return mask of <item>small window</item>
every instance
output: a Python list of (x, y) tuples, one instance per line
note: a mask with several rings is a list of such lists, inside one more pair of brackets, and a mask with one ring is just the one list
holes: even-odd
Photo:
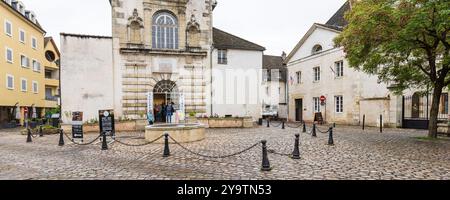
[(313, 109), (315, 113), (317, 113), (321, 112), (321, 105), (320, 98), (318, 97), (314, 97), (313, 100)]
[(227, 64), (227, 50), (218, 50), (218, 64)]
[(321, 78), (321, 74), (320, 67), (316, 67), (313, 69), (314, 75), (314, 82), (316, 82), (320, 81)]
[(27, 80), (23, 78), (21, 78), (21, 91), (23, 92), (27, 92)]
[(33, 71), (38, 72), (42, 71), (41, 70), (41, 68), (40, 63), (35, 60), (33, 60)]
[(5, 75), (7, 76), (6, 81), (6, 85), (7, 89), (13, 90), (14, 88), (14, 76), (10, 75)]
[(302, 73), (299, 71), (300, 72), (296, 72), (297, 82), (297, 84), (301, 84)]
[(315, 55), (313, 54), (317, 54), (321, 52), (322, 52), (323, 49), (321, 45), (315, 45), (312, 50), (312, 54)]
[(19, 30), (19, 41), (24, 44), (25, 42), (25, 31), (23, 30)]
[(263, 82), (268, 82), (269, 78), (269, 70), (263, 70)]
[(38, 92), (38, 82), (34, 81), (33, 80), (32, 85), (33, 93), (37, 94)]
[(5, 34), (11, 37), (12, 37), (12, 23), (6, 20), (5, 21), (4, 28), (5, 30)]
[(343, 113), (343, 96), (335, 96), (335, 107), (336, 113)]
[(9, 63), (13, 63), (13, 50), (10, 48), (6, 48), (6, 54), (5, 52), (6, 61)]
[(38, 47), (37, 43), (37, 39), (33, 37), (32, 38), (32, 47), (33, 49), (37, 49), (37, 45)]
[(51, 51), (46, 51), (45, 53), (46, 59), (50, 62), (54, 62), (56, 58), (55, 53)]
[(28, 59), (25, 55), (21, 55), (21, 66), (25, 68), (29, 68), (29, 57)]
[(343, 77), (344, 75), (344, 70), (343, 63), (344, 65), (343, 61), (339, 61), (335, 63), (335, 68), (336, 78)]

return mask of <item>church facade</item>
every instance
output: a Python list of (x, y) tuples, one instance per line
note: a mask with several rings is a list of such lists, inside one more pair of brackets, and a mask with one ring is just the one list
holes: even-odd
[[(194, 114), (198, 116), (252, 116), (255, 121), (261, 117), (261, 101), (259, 97), (263, 55), (265, 48), (213, 27), (213, 11), (218, 2), (214, 0), (137, 0), (131, 1), (111, 0), (112, 14), (112, 36), (108, 37), (61, 33), (62, 61), (62, 109), (64, 122), (70, 122), (69, 113), (76, 111), (85, 111), (85, 121), (96, 118), (99, 109), (114, 109), (116, 116), (128, 119), (141, 119), (146, 117), (149, 110), (155, 111), (155, 118), (161, 105), (174, 104), (179, 116), (183, 118), (188, 114)], [(229, 97), (241, 97), (240, 92), (254, 91), (253, 99), (245, 98), (241, 100)], [(235, 85), (235, 75), (239, 75), (248, 73), (247, 77), (242, 77), (245, 87)], [(230, 69), (242, 72), (232, 75), (226, 72)], [(249, 83), (248, 77), (252, 77)]]

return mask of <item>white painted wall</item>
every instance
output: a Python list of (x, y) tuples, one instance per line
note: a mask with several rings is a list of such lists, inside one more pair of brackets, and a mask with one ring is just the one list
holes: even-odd
[(213, 52), (213, 82), (212, 87), (214, 91), (213, 94), (213, 113), (223, 116), (227, 115), (240, 116), (252, 116), (255, 121), (261, 117), (262, 105), (261, 87), (263, 52), (259, 51), (234, 50), (232, 49), (228, 50), (228, 62), (226, 65), (218, 64), (218, 58), (217, 48)]
[[(298, 50), (288, 64), (288, 80), (291, 76), (295, 81), (293, 85), (289, 84), (289, 120), (295, 120), (295, 99), (303, 99), (303, 120), (308, 121), (313, 121), (315, 116), (313, 98), (323, 96), (327, 97), (326, 106), (321, 106), (321, 111), (325, 121), (346, 124), (358, 125), (362, 120), (362, 116), (366, 114), (366, 121), (368, 125), (379, 126), (379, 116), (383, 115), (385, 119), (384, 124), (394, 125), (398, 122), (397, 107), (397, 98), (389, 92), (386, 85), (378, 82), (378, 78), (350, 68), (342, 48), (333, 48), (333, 38), (337, 36), (336, 32), (318, 27)], [(337, 78), (335, 74), (335, 62), (344, 60), (344, 76)], [(336, 112), (335, 96), (343, 96), (344, 100), (344, 111), (341, 113)], [(311, 55), (312, 49), (317, 44), (321, 44), (324, 48), (322, 53), (315, 55)], [(321, 71), (321, 80), (317, 82), (314, 81), (314, 75), (313, 68), (320, 67)], [(296, 72), (302, 72), (302, 80), (300, 84), (295, 83), (297, 79)]]
[(288, 62), (292, 62), (294, 61), (311, 55), (313, 47), (318, 44), (322, 46), (324, 51), (334, 48), (334, 44), (333, 40), (338, 34), (337, 32), (328, 30), (323, 28), (319, 26), (314, 31), (292, 57)]
[(71, 112), (80, 111), (84, 112), (84, 116), (83, 120), (86, 121), (93, 119), (98, 119), (98, 111), (105, 109), (114, 109), (113, 98), (113, 90), (112, 47), (112, 40), (109, 38), (98, 38), (71, 36), (67, 36), (61, 35), (61, 77), (62, 115), (63, 123), (71, 123)]

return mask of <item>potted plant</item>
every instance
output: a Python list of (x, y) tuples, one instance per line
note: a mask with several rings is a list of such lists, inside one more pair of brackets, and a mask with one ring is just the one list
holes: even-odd
[(197, 113), (193, 111), (191, 112), (189, 112), (189, 114), (187, 118), (186, 117), (186, 122), (189, 123), (197, 123), (197, 119), (196, 117)]

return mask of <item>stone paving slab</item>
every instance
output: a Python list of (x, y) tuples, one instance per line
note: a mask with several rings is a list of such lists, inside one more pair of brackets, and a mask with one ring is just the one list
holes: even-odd
[[(286, 156), (268, 154), (273, 170), (269, 172), (260, 172), (262, 151), (260, 145), (242, 154), (229, 158), (216, 159), (200, 157), (189, 153), (175, 144), (170, 145), (172, 157), (163, 158), (163, 144), (153, 144), (142, 147), (130, 147), (115, 143), (109, 144), (109, 151), (101, 151), (101, 146), (99, 142), (86, 146), (75, 145), (66, 139), (66, 146), (58, 147), (59, 135), (51, 135), (40, 138), (33, 138), (33, 143), (26, 143), (26, 138), (17, 131), (0, 132), (0, 179), (75, 180), (180, 180), (202, 180), (206, 179), (221, 180), (331, 180), (399, 180), (405, 179), (422, 180), (450, 180), (450, 140), (425, 141), (416, 138), (426, 136), (426, 131), (395, 129), (386, 129), (381, 134), (377, 128), (368, 128), (364, 132), (358, 127), (338, 126), (334, 131), (336, 146), (327, 146), (328, 134), (318, 133), (318, 137), (314, 138), (307, 134), (301, 133), (301, 160), (293, 160)], [(301, 129), (285, 128), (287, 129), (259, 127), (252, 129), (207, 129), (207, 139), (200, 142), (185, 144), (186, 147), (196, 152), (213, 156), (226, 155), (242, 150), (262, 140), (268, 140), (268, 148), (282, 154), (288, 154), (293, 151), (295, 134), (300, 133)], [(117, 136), (124, 142), (135, 144), (145, 143), (142, 132), (134, 133), (118, 133)], [(85, 142), (94, 139), (98, 135), (88, 134)]]

